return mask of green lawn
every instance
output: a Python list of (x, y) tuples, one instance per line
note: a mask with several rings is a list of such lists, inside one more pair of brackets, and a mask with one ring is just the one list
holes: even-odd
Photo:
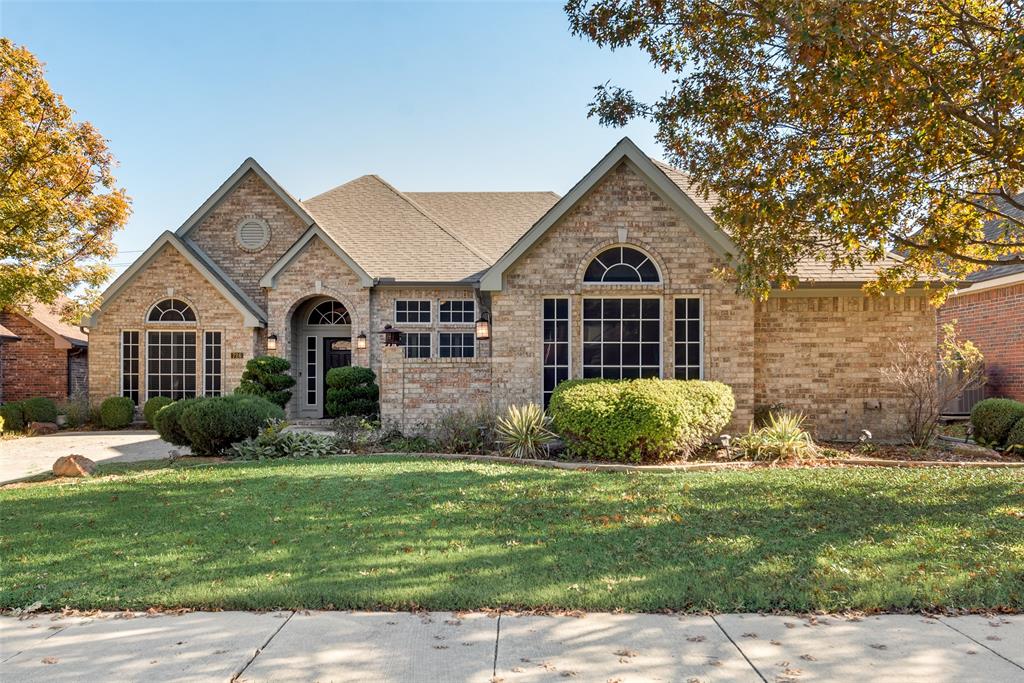
[(427, 608), (544, 607), (649, 611), (663, 609), (728, 611), (949, 608), (1024, 608), (1024, 471), (967, 469), (795, 469), (672, 474), (589, 473), (401, 457), (317, 460), (124, 470), (109, 478), (67, 484), (0, 489), (0, 607), (15, 607), (41, 601), (46, 608), (142, 608), (150, 606), (224, 608)]

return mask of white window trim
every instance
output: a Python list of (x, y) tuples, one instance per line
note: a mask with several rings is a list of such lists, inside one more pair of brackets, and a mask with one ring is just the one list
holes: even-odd
[[(195, 389), (192, 398), (203, 396), (202, 389), (203, 374), (199, 349), (202, 338), (202, 333), (198, 328), (194, 327), (187, 329), (178, 329), (170, 330), (158, 327), (154, 329), (145, 329), (143, 333), (145, 337), (140, 337), (140, 345), (145, 338), (146, 360), (147, 366), (145, 376), (145, 384), (142, 383), (141, 372), (142, 367), (140, 362), (140, 401), (144, 393), (146, 401), (161, 394), (157, 393), (154, 397), (150, 395), (149, 383), (150, 373), (148, 369), (148, 364), (150, 359), (149, 346), (149, 333), (172, 333), (194, 334), (195, 358)], [(162, 376), (167, 373), (157, 372), (156, 376)], [(183, 378), (188, 373), (182, 373)]]
[(224, 343), (225, 335), (223, 330), (219, 329), (205, 329), (201, 331), (202, 337), (202, 350), (201, 371), (202, 393), (197, 392), (197, 395), (208, 396), (206, 384), (207, 374), (206, 368), (207, 354), (206, 334), (210, 333), (220, 333), (220, 382), (221, 384), (219, 396), (225, 396), (224, 382), (225, 380), (225, 366)]
[(705, 297), (700, 294), (678, 294), (672, 295), (673, 313), (673, 338), (672, 343), (673, 361), (672, 365), (673, 371), (672, 377), (675, 378), (675, 352), (676, 344), (679, 343), (675, 335), (675, 331), (674, 327), (676, 320), (676, 304), (679, 299), (695, 299), (699, 301), (699, 333), (698, 337), (699, 347), (699, 380), (705, 380)]
[[(437, 333), (437, 358), (443, 360), (448, 360), (466, 358), (478, 358), (479, 354), (478, 341), (475, 336), (475, 333), (463, 330), (444, 330)], [(456, 335), (470, 335), (472, 342), (473, 356), (442, 356), (440, 351), (441, 347), (441, 334)], [(465, 347), (461, 343), (460, 348)]]
[(544, 408), (544, 380), (543, 373), (545, 368), (543, 352), (544, 338), (544, 323), (548, 320), (544, 315), (544, 299), (565, 299), (567, 303), (568, 348), (567, 371), (566, 381), (573, 380), (573, 342), (572, 335), (573, 297), (568, 295), (560, 294), (542, 295), (540, 302), (540, 324), (539, 335), (541, 347), (540, 352), (540, 378), (539, 385), (540, 405)]
[[(304, 402), (304, 407), (315, 407), (319, 399), (320, 391), (319, 375), (320, 365), (319, 359), (320, 351), (320, 337), (313, 335), (307, 335), (305, 338), (305, 345), (303, 349), (303, 370), (305, 371)], [(314, 372), (311, 376), (309, 370), (309, 339), (314, 340), (314, 360), (313, 364)], [(309, 382), (311, 378), (314, 382), (313, 387), (314, 400), (309, 403)]]
[[(457, 327), (471, 326), (475, 324), (477, 313), (478, 304), (475, 298), (450, 298), (448, 299), (438, 299), (437, 314), (437, 319), (438, 325)], [(442, 311), (441, 310), (441, 304), (451, 302), (469, 302), (473, 304), (473, 310), (470, 322), (458, 321), (460, 322), (448, 321), (446, 322), (441, 320)]]
[[(162, 298), (153, 303), (147, 310), (144, 319), (145, 326), (154, 325), (183, 326), (198, 327), (199, 323), (199, 316), (193, 303), (190, 301), (179, 296), (171, 295)], [(183, 320), (177, 321), (151, 320), (150, 315), (157, 306), (167, 300), (177, 300), (187, 305), (192, 312), (196, 320), (190, 321)]]
[(143, 362), (142, 353), (144, 334), (143, 330), (133, 329), (124, 329), (120, 331), (119, 340), (119, 383), (120, 387), (119, 396), (125, 396), (125, 375), (124, 368), (125, 356), (124, 352), (125, 348), (124, 337), (125, 333), (134, 333), (138, 335), (138, 342), (134, 345), (138, 348), (136, 359), (139, 368), (135, 374), (137, 381), (137, 388), (138, 400), (137, 405), (143, 403), (144, 389)]
[[(411, 331), (407, 334), (415, 334), (419, 335), (424, 334), (428, 335), (428, 342), (427, 347), (429, 356), (425, 359), (421, 357), (409, 358), (404, 352), (405, 344), (402, 345), (403, 351), (403, 358), (410, 360), (423, 360), (430, 359), (435, 357), (435, 335), (431, 329), (416, 329), (418, 330)], [(417, 346), (417, 348), (422, 348), (422, 346)]]
[[(595, 292), (581, 297), (580, 334), (581, 355), (585, 338), (583, 331), (584, 324), (583, 307), (587, 299), (627, 299), (654, 300), (659, 301), (659, 351), (658, 358), (659, 371), (658, 378), (665, 379), (664, 363), (665, 349), (665, 335), (664, 330), (666, 313), (665, 296), (647, 294), (603, 293)], [(581, 378), (583, 375), (583, 365), (581, 356)]]
[[(593, 255), (586, 263), (579, 281), (582, 285), (590, 287), (620, 287), (629, 286), (636, 287), (640, 286), (653, 287), (664, 286), (665, 279), (662, 270), (657, 261), (648, 250), (633, 243), (624, 242), (605, 246)], [(623, 282), (593, 281), (586, 280), (586, 272), (593, 261), (606, 252), (616, 248), (628, 248), (643, 254), (651, 263), (654, 267), (658, 278), (656, 281)]]
[[(435, 320), (434, 301), (431, 299), (395, 299), (392, 308), (394, 324), (397, 326), (402, 325), (406, 325), (422, 327), (431, 326)], [(429, 321), (425, 322), (400, 322), (398, 319), (398, 302), (428, 302)]]

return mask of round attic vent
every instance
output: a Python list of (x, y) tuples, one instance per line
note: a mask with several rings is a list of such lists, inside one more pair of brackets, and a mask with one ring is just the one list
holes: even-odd
[(242, 248), (248, 251), (258, 251), (264, 248), (268, 244), (270, 237), (270, 228), (265, 220), (257, 218), (245, 218), (239, 224), (237, 230), (237, 241)]

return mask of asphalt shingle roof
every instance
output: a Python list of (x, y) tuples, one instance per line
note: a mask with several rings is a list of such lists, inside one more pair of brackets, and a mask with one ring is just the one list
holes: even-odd
[[(978, 271), (968, 276), (967, 280), (973, 282), (981, 282), (1016, 274), (1024, 273), (1024, 264), (1009, 264), (992, 266), (984, 270)], [(1006, 238), (1001, 235), (1004, 229), (1004, 222), (997, 219), (985, 222), (984, 229), (985, 239), (991, 241)], [(1000, 201), (1000, 209), (1007, 215), (1024, 223), (1024, 211)], [(1010, 235), (1017, 238), (1016, 241), (1024, 241), (1024, 229), (1011, 224), (1009, 231)], [(1014, 196), (1014, 200), (1020, 203), (1024, 203), (1024, 191)]]

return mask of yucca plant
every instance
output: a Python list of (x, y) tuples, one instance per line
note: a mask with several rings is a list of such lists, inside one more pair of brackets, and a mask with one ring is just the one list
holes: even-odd
[(557, 438), (550, 429), (551, 419), (539, 405), (527, 404), (523, 406), (510, 405), (504, 416), (499, 417), (497, 424), (498, 441), (504, 453), (517, 458), (533, 458), (543, 453), (546, 447)]
[(769, 414), (767, 422), (762, 428), (755, 430), (751, 428), (747, 434), (738, 439), (737, 447), (744, 458), (755, 460), (777, 461), (782, 460), (802, 460), (815, 457), (819, 451), (810, 434), (803, 428), (805, 417), (801, 414), (781, 412)]

